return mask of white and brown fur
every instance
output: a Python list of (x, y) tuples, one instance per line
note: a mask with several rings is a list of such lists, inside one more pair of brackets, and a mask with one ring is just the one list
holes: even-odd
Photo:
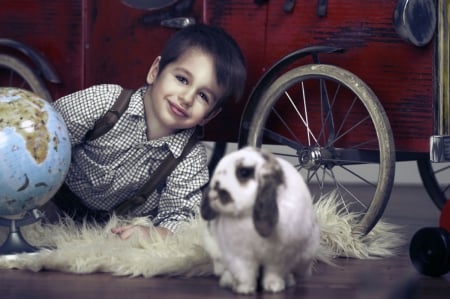
[(295, 277), (310, 275), (315, 257), (320, 245), (320, 234), (313, 208), (310, 192), (297, 170), (288, 162), (256, 148), (246, 147), (224, 157), (219, 163), (211, 179), (209, 187), (205, 191), (201, 207), (201, 215), (208, 223), (207, 250), (214, 261), (214, 273), (220, 277), (220, 286), (232, 288), (237, 293), (248, 294), (256, 292), (260, 277), (262, 290), (270, 292), (278, 292), (295, 283)]

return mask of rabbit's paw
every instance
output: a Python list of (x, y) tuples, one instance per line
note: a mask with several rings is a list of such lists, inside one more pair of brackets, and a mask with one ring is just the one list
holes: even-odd
[(296, 280), (293, 274), (291, 272), (289, 275), (288, 273), (286, 280), (285, 279), (286, 287), (292, 287), (296, 285)]
[(228, 287), (232, 288), (234, 284), (234, 280), (230, 272), (226, 270), (224, 270), (220, 277), (219, 285), (222, 287), (226, 288)]
[(237, 293), (242, 294), (252, 294), (256, 292), (256, 284), (254, 283), (237, 283), (233, 286), (233, 290)]
[(271, 274), (267, 274), (269, 275), (265, 275), (265, 276), (262, 283), (263, 283), (263, 288), (265, 291), (274, 293), (283, 291), (284, 290), (286, 286), (285, 282), (283, 278), (277, 275)]
[(213, 262), (213, 271), (216, 276), (220, 276), (226, 271), (224, 266), (221, 260), (222, 259), (214, 259)]

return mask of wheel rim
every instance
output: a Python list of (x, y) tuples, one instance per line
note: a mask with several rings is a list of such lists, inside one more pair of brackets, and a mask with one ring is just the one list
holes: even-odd
[(450, 198), (450, 184), (449, 180), (450, 176), (450, 163), (433, 163), (428, 159), (421, 159), (417, 161), (420, 176), (429, 196), (438, 208), (438, 209), (442, 209), (445, 204)]
[(31, 91), (35, 93), (39, 96), (48, 101), (51, 102), (52, 100), (51, 96), (41, 78), (31, 69), (27, 65), (23, 63), (19, 60), (14, 57), (6, 55), (0, 55), (0, 86), (13, 87), (19, 88)]
[[(344, 210), (361, 215), (353, 232), (367, 233), (371, 230), (381, 216), (389, 198), (393, 183), (395, 164), (395, 156), (391, 129), (383, 108), (374, 94), (366, 84), (354, 75), (337, 67), (325, 65), (311, 65), (300, 67), (290, 71), (279, 78), (268, 88), (260, 100), (250, 124), (247, 144), (258, 147), (262, 146), (291, 161), (302, 174), (316, 199), (334, 190), (337, 194)], [(350, 175), (351, 179), (349, 183), (340, 178), (345, 174)], [(362, 165), (365, 169), (363, 174), (360, 169)], [(367, 195), (367, 186), (371, 188)], [(283, 152), (278, 151), (282, 147)]]

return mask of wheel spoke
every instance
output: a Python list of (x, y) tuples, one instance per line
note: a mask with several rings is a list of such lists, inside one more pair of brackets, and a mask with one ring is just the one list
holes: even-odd
[[(346, 192), (354, 201), (358, 203), (366, 210), (367, 210), (367, 205), (362, 202), (352, 191), (342, 184), (338, 182), (339, 187), (346, 191)], [(342, 201), (346, 202), (345, 200)]]
[(278, 156), (282, 156), (292, 158), (297, 158), (299, 157), (295, 154), (290, 154), (279, 152), (274, 152), (272, 153)]
[(311, 144), (309, 137), (311, 136), (314, 140), (315, 144), (318, 144), (318, 142), (310, 128), (308, 123), (307, 120), (305, 120), (299, 111), (297, 107), (291, 97), (289, 93), (285, 92), (285, 94), (295, 111), (303, 123), (305, 127), (307, 130), (308, 141), (308, 145), (312, 145)]
[(450, 184), (449, 184), (444, 188), (443, 189), (444, 194), (445, 193), (449, 190), (450, 190)]
[(358, 178), (362, 181), (366, 183), (366, 184), (376, 188), (377, 186), (376, 184), (369, 181), (365, 178), (358, 174), (354, 171), (345, 166), (341, 166), (341, 168), (345, 170), (354, 176), (354, 177)]
[[(307, 131), (308, 145), (311, 146), (311, 144), (310, 135), (308, 114), (306, 102), (306, 96), (304, 84), (302, 81), (301, 85), (302, 97), (304, 109), (305, 119), (306, 119)], [(291, 100), (291, 104), (292, 104), (295, 106), (293, 102)], [(318, 143), (316, 139), (315, 144), (317, 144)]]
[(323, 120), (321, 132), (318, 137), (323, 136), (325, 144), (327, 140), (325, 136), (325, 129), (328, 128), (329, 132), (328, 141), (335, 139), (334, 120), (332, 112), (335, 102), (340, 90), (340, 84), (338, 84), (331, 102), (330, 102), (326, 85), (325, 81), (322, 79), (319, 80), (320, 91), (320, 95), (321, 115), (327, 114)]
[(378, 145), (378, 140), (375, 138), (371, 138), (373, 139), (369, 139), (363, 142), (350, 146), (350, 148), (354, 149), (357, 148), (361, 148), (366, 145), (374, 145), (372, 144)]
[(447, 166), (443, 167), (439, 169), (434, 169), (434, 173), (437, 174), (441, 173), (442, 172), (450, 169), (450, 166)]
[(417, 161), (420, 175), (424, 186), (428, 194), (431, 199), (435, 204), (438, 209), (442, 209), (450, 198), (450, 184), (448, 184), (450, 175), (450, 164), (446, 162), (447, 163), (433, 163), (427, 158), (422, 158)]
[[(326, 113), (326, 115), (323, 128), (324, 130), (327, 126), (329, 130), (329, 136), (328, 138), (334, 139), (334, 121), (332, 111), (333, 111), (334, 99), (331, 103), (328, 95), (328, 91), (326, 87), (325, 81), (323, 79), (319, 79), (320, 93), (320, 102), (324, 107), (324, 113)], [(321, 131), (324, 132), (326, 131)]]
[(277, 117), (281, 122), (283, 125), (288, 131), (293, 138), (300, 144), (302, 144), (301, 143), (297, 136), (292, 130), (291, 128), (284, 119), (278, 112), (275, 108), (274, 106), (272, 109), (272, 110)]
[(349, 108), (346, 112), (346, 113), (344, 117), (338, 130), (337, 129), (336, 135), (338, 135), (338, 137), (340, 133), (343, 128), (344, 125), (349, 118), (354, 106), (356, 103), (358, 98), (356, 97), (354, 97), (352, 103)]
[(291, 140), (287, 138), (282, 135), (275, 132), (266, 128), (264, 128), (264, 136), (276, 142), (281, 145), (285, 145), (296, 149), (299, 150), (303, 148), (305, 147), (299, 142), (296, 142)]
[(360, 165), (364, 164), (368, 165), (369, 164), (373, 164), (373, 162), (371, 161), (354, 160), (336, 159), (323, 159), (323, 162), (333, 162), (333, 164), (338, 165), (342, 167), (344, 165)]
[(331, 145), (335, 144), (336, 142), (354, 130), (359, 126), (365, 122), (366, 121), (371, 119), (369, 115), (367, 115), (367, 116), (355, 124), (350, 128), (340, 135), (335, 138), (330, 144)]
[(349, 212), (350, 210), (348, 206), (346, 199), (345, 201), (345, 196), (342, 194), (341, 189), (343, 190), (358, 203), (364, 208), (368, 208), (359, 200), (357, 196), (356, 196), (344, 185), (337, 179), (333, 171), (326, 172), (330, 177), (334, 183), (335, 187), (335, 189), (339, 192), (341, 199), (342, 203), (345, 207), (346, 211)]

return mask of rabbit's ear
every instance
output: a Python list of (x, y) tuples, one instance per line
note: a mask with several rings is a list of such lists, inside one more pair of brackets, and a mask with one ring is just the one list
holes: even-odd
[(277, 193), (278, 187), (284, 183), (284, 176), (280, 165), (271, 154), (263, 153), (262, 154), (266, 161), (262, 167), (258, 181), (258, 189), (253, 212), (253, 219), (256, 230), (262, 237), (268, 237), (274, 229), (278, 221), (279, 214), (277, 202)]
[(212, 209), (210, 205), (210, 201), (208, 196), (209, 190), (209, 186), (208, 186), (203, 189), (203, 194), (200, 207), (200, 213), (203, 218), (208, 221), (211, 220), (212, 220), (217, 217), (217, 212)]

